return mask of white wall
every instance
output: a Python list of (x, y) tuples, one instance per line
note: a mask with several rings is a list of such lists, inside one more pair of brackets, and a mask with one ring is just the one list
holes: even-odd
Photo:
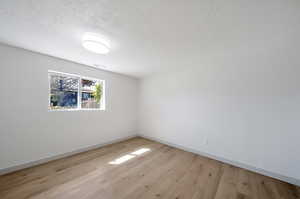
[[(300, 101), (299, 89), (300, 81), (300, 62), (296, 52), (286, 52), (291, 56), (254, 56), (256, 57), (237, 55), (230, 57), (221, 57), (203, 62), (191, 61), (191, 65), (182, 66), (182, 70), (153, 76), (144, 79), (140, 83), (135, 79), (112, 73), (91, 69), (78, 64), (34, 53), (16, 48), (0, 45), (0, 87), (1, 93), (0, 102), (0, 169), (6, 168), (49, 157), (136, 134), (137, 130), (137, 103), (139, 103), (139, 133), (151, 137), (226, 159), (234, 161), (289, 177), (300, 179), (299, 167), (300, 163), (299, 149)], [(106, 111), (90, 111), (48, 112), (48, 69), (93, 77), (106, 80)]]
[(141, 82), (140, 89), (140, 123), (139, 132), (144, 135), (173, 144), (201, 152), (227, 160), (237, 162), (245, 165), (288, 177), (300, 179), (300, 151), (299, 147), (300, 133), (300, 62), (295, 52), (285, 52), (290, 56), (254, 56), (256, 57), (238, 55), (220, 57), (202, 64), (196, 62), (192, 65), (183, 65), (181, 71), (167, 73), (148, 77)]
[[(57, 155), (94, 145), (108, 142), (136, 134), (137, 120), (137, 80), (129, 77), (90, 68), (70, 62), (39, 54), (16, 48), (0, 45), (0, 92), (1, 90), (0, 102), (0, 169), (2, 169)], [(106, 111), (90, 111), (48, 112), (48, 69), (57, 71), (76, 74), (102, 79), (106, 81)]]

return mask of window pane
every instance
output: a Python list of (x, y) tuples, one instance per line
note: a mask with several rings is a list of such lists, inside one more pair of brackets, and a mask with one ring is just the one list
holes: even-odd
[(79, 78), (75, 77), (65, 76), (67, 75), (55, 74), (51, 74), (50, 77), (50, 109), (74, 109), (78, 108), (78, 96)]
[(81, 78), (81, 108), (86, 109), (100, 109), (101, 105), (102, 89), (102, 85), (99, 80), (92, 80), (83, 78), (82, 80)]

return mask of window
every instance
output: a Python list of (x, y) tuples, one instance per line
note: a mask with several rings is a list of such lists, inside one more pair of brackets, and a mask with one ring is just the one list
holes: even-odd
[(53, 71), (49, 71), (49, 88), (50, 86), (49, 95), (49, 110), (105, 110), (104, 91), (104, 80), (102, 80), (75, 75), (63, 73)]
[(100, 108), (102, 92), (102, 85), (100, 80), (85, 78), (81, 78), (81, 108), (84, 109), (98, 109)]
[(50, 109), (76, 109), (78, 108), (78, 104), (79, 82), (79, 77), (57, 73), (50, 73), (49, 78), (50, 76)]

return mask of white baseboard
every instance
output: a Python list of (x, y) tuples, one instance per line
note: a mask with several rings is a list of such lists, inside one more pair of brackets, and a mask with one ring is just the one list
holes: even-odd
[(299, 186), (300, 186), (300, 179), (297, 179), (272, 172), (267, 171), (263, 169), (248, 165), (235, 161), (230, 160), (210, 154), (187, 147), (180, 145), (168, 142), (159, 138), (155, 138), (153, 137), (140, 134), (137, 136), (147, 139), (162, 143), (163, 144), (173, 147), (177, 148), (203, 156), (220, 161), (221, 162), (225, 163), (241, 168), (257, 173), (273, 178), (292, 184)]
[(101, 147), (115, 143), (127, 140), (138, 136), (136, 135), (131, 135), (133, 136), (129, 136), (122, 138), (115, 139), (107, 142), (91, 146), (83, 148), (69, 152), (44, 158), (34, 161), (29, 162), (19, 165), (14, 166), (7, 168), (1, 168), (0, 171), (0, 175), (8, 174), (9, 173), (20, 170), (38, 165), (51, 161), (74, 155), (80, 153), (95, 149)]

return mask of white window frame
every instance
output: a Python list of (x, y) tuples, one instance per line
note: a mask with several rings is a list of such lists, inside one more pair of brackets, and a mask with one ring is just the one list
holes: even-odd
[[(52, 112), (53, 111), (105, 111), (106, 107), (105, 96), (105, 80), (101, 80), (101, 79), (84, 76), (62, 72), (60, 72), (52, 70), (48, 70), (48, 111)], [(55, 74), (65, 76), (76, 78), (78, 78), (78, 89), (77, 104), (77, 108), (69, 109), (51, 109), (50, 103), (51, 103), (50, 97), (51, 91), (51, 74)], [(102, 86), (102, 96), (100, 102), (100, 108), (81, 108), (81, 101), (82, 91), (81, 89), (82, 85), (81, 80), (84, 79), (95, 81), (98, 81)]]
[[(95, 78), (83, 76), (80, 76), (79, 89), (80, 90), (79, 95), (80, 95), (79, 97), (80, 99), (78, 104), (79, 104), (81, 110), (105, 110), (105, 80), (102, 80)], [(81, 86), (82, 88), (81, 80), (83, 79), (90, 80), (99, 82), (102, 86), (102, 96), (100, 100), (100, 108), (81, 108), (81, 103), (82, 91)]]

